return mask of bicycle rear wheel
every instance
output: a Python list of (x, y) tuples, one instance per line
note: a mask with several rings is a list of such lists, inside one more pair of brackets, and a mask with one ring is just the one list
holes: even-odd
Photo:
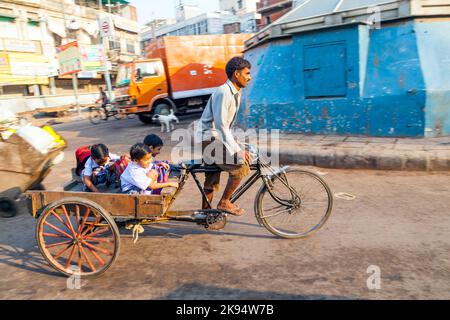
[(89, 118), (90, 122), (95, 125), (99, 124), (102, 120), (107, 120), (107, 116), (102, 108), (92, 108), (91, 110), (90, 108)]
[(125, 119), (125, 115), (118, 112), (114, 112), (114, 118), (117, 120), (121, 120)]
[(321, 228), (327, 221), (332, 211), (333, 201), (333, 197), (330, 188), (322, 178), (311, 172), (294, 169), (274, 177), (269, 188), (264, 184), (258, 193), (255, 205), (257, 219), (268, 231), (277, 236), (284, 238), (302, 238), (310, 235)]

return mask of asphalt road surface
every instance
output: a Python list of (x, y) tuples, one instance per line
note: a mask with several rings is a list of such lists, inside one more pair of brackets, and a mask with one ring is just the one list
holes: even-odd
[[(331, 187), (334, 194), (345, 192), (356, 196), (352, 201), (336, 198), (333, 213), (323, 229), (306, 239), (290, 240), (276, 238), (257, 223), (253, 213), (253, 201), (259, 185), (252, 188), (238, 203), (248, 212), (242, 217), (232, 217), (223, 231), (209, 231), (199, 226), (187, 223), (165, 223), (148, 228), (135, 245), (128, 230), (123, 230), (121, 253), (116, 263), (100, 278), (81, 281), (81, 289), (70, 289), (65, 278), (56, 273), (42, 258), (35, 240), (35, 222), (22, 202), (20, 214), (13, 219), (0, 219), (0, 299), (450, 299), (450, 173), (434, 173), (337, 170), (306, 168), (313, 171), (319, 171)], [(55, 167), (44, 183), (48, 190), (61, 190), (63, 184), (71, 178), (70, 169), (75, 163), (74, 150), (81, 145), (104, 142), (116, 153), (126, 153), (131, 145), (142, 140), (147, 133), (159, 133), (159, 126), (142, 124), (137, 120), (112, 120), (96, 126), (84, 121), (61, 124), (54, 128), (69, 141), (65, 162)], [(200, 207), (201, 198), (191, 180), (176, 203), (176, 209), (191, 209)], [(171, 142), (169, 134), (161, 134), (166, 144), (160, 159), (168, 158), (171, 150), (178, 142)], [(183, 118), (178, 127), (186, 127), (195, 117)], [(379, 271), (380, 283), (374, 282), (369, 278)], [(379, 284), (378, 289), (372, 287), (373, 282)]]

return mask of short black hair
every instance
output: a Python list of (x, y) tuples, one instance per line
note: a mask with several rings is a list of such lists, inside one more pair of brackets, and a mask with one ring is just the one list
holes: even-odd
[(230, 60), (229, 60), (226, 66), (226, 72), (228, 79), (231, 79), (235, 71), (240, 71), (244, 69), (245, 68), (251, 68), (251, 63), (247, 60), (241, 57), (234, 57)]
[(138, 161), (145, 157), (147, 154), (151, 153), (150, 147), (142, 143), (138, 143), (134, 145), (133, 145), (130, 150), (130, 156), (132, 161)]
[(108, 147), (104, 144), (95, 144), (97, 145), (92, 145), (90, 149), (91, 153), (91, 157), (95, 160), (99, 160), (104, 159), (104, 158), (109, 156), (109, 151)]
[(149, 134), (151, 135), (147, 135), (144, 140), (144, 144), (148, 146), (153, 148), (153, 149), (164, 145), (162, 139), (158, 136), (154, 134)]

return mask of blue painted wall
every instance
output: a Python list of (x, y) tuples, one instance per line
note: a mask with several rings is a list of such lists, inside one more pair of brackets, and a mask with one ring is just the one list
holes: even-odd
[[(449, 23), (435, 22), (429, 25), (411, 21), (399, 22), (378, 30), (356, 25), (299, 34), (288, 40), (276, 40), (248, 51), (245, 55), (252, 63), (253, 81), (243, 93), (243, 104), (237, 121), (244, 127), (273, 128), (288, 132), (297, 132), (327, 134), (345, 134), (379, 136), (423, 136), (426, 127), (436, 122), (443, 132), (449, 129), (448, 102), (445, 108), (442, 102), (448, 101), (450, 90), (450, 72), (440, 72), (441, 81), (430, 81), (434, 73), (446, 63), (450, 68), (449, 51), (450, 41), (443, 43), (450, 35)], [(422, 62), (431, 56), (437, 61), (432, 67)], [(437, 95), (429, 91), (432, 86), (440, 89)], [(436, 31), (444, 27), (448, 29), (446, 33)], [(441, 46), (437, 52), (432, 48), (436, 45)]]
[(426, 109), (425, 118), (426, 124), (425, 135), (429, 136), (450, 135), (450, 21), (437, 21), (417, 20), (415, 26), (418, 42), (419, 52), (422, 68), (427, 89), (426, 94)]

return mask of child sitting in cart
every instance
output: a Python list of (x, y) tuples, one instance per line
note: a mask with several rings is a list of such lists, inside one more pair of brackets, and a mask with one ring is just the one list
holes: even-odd
[(152, 149), (147, 144), (139, 143), (132, 146), (130, 150), (130, 155), (132, 162), (127, 167), (121, 176), (121, 189), (123, 193), (130, 194), (144, 194), (151, 195), (160, 194), (162, 188), (171, 187), (178, 188), (178, 182), (161, 182), (161, 180), (166, 180), (167, 177), (162, 177), (160, 172), (157, 171), (158, 167), (154, 162)]
[[(164, 145), (162, 139), (158, 136), (154, 134), (150, 134), (145, 137), (143, 143), (149, 147), (152, 153), (152, 157), (155, 159), (161, 152), (161, 150)], [(158, 182), (166, 182), (169, 177), (171, 169), (169, 162), (165, 160), (161, 161), (153, 160), (154, 169), (159, 173)], [(153, 194), (160, 194), (161, 189), (157, 190), (153, 190)]]
[(114, 174), (113, 165), (116, 160), (120, 159), (120, 157), (114, 154), (110, 153), (107, 146), (103, 144), (97, 144), (90, 147), (91, 154), (84, 165), (84, 169), (81, 174), (82, 180), (85, 187), (84, 190), (86, 192), (100, 192), (97, 186), (101, 184), (105, 184), (107, 185), (112, 184), (115, 180)]

